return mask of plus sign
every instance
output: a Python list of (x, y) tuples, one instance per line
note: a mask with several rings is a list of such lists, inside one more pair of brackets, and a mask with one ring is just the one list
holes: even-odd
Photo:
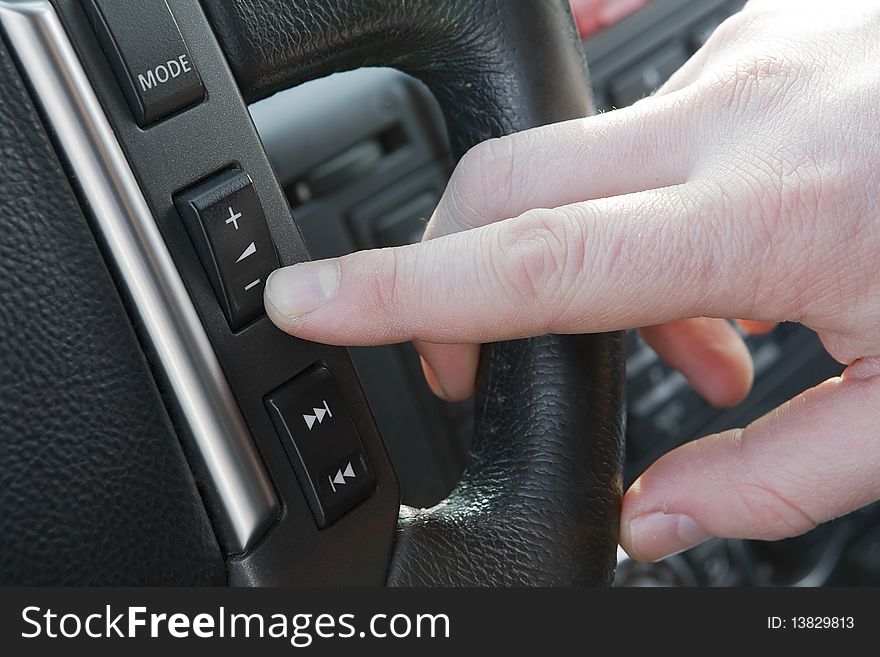
[(228, 207), (230, 217), (224, 222), (227, 224), (233, 223), (235, 230), (239, 229), (238, 223), (238, 219), (242, 217), (241, 213), (235, 213), (232, 207)]

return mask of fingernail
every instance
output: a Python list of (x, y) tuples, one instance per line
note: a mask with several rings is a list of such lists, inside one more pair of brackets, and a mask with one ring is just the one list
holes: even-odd
[(332, 261), (319, 261), (298, 264), (277, 270), (270, 275), (266, 283), (265, 296), (267, 302), (271, 304), (278, 313), (289, 319), (294, 320), (317, 309), (333, 297), (338, 288), (340, 275), (338, 264)]
[(421, 365), (425, 379), (434, 394), (441, 399), (448, 400), (448, 395), (436, 376), (436, 374), (426, 360), (420, 356)]
[(630, 543), (639, 554), (650, 555), (658, 555), (651, 560), (659, 561), (691, 548), (709, 539), (713, 536), (691, 517), (681, 514), (668, 514), (657, 512), (636, 517), (629, 524)]

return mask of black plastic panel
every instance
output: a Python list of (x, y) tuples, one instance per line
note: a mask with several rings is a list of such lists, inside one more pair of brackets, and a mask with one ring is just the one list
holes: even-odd
[[(207, 100), (143, 130), (136, 125), (106, 60), (91, 34), (89, 23), (76, 0), (56, 0), (57, 7), (118, 136), (217, 353), (283, 505), (282, 517), (250, 553), (229, 560), (230, 581), (235, 584), (383, 584), (398, 510), (398, 491), (396, 479), (346, 350), (309, 343), (285, 335), (263, 317), (236, 334), (230, 328), (174, 204), (174, 195), (227, 167), (238, 166), (251, 176), (282, 264), (293, 264), (309, 257), (221, 51), (196, 0), (180, 0), (174, 3), (175, 16), (206, 87)], [(319, 531), (263, 401), (264, 395), (320, 361), (335, 372), (340, 393), (359, 432), (378, 481), (375, 495), (330, 527)], [(342, 563), (333, 560), (331, 555), (343, 553), (352, 555)]]

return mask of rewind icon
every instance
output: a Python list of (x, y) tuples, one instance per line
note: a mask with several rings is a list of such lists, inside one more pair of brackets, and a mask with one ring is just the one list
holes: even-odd
[(328, 475), (328, 479), (330, 483), (331, 488), (334, 493), (337, 491), (336, 485), (344, 485), (348, 483), (345, 479), (353, 479), (357, 477), (353, 469), (351, 462), (349, 461), (344, 468), (339, 468), (335, 475)]

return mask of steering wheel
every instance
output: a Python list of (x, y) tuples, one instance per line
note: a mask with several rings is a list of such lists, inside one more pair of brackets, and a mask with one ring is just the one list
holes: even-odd
[[(0, 44), (0, 132), (4, 146), (0, 192), (0, 446), (0, 583), (132, 584), (281, 583), (320, 579), (327, 582), (385, 582), (389, 585), (610, 585), (615, 568), (623, 450), (623, 368), (621, 335), (553, 335), (483, 346), (476, 390), (474, 436), (470, 462), (460, 483), (444, 502), (426, 511), (401, 507), (397, 518), (370, 532), (366, 513), (323, 530), (302, 527), (281, 542), (277, 525), (306, 506), (292, 476), (280, 475), (284, 452), (264, 441), (233, 454), (227, 465), (266, 467), (270, 474), (251, 497), (282, 498), (254, 535), (235, 546), (236, 510), (218, 508), (228, 484), (187, 436), (200, 430), (186, 421), (189, 400), (181, 399), (151, 319), (113, 246), (117, 238), (95, 217), (108, 210), (89, 195), (91, 172), (77, 168), (68, 126), (58, 122), (71, 109), (53, 105), (43, 86), (47, 72), (33, 39), (64, 40), (65, 29), (83, 61), (134, 172), (146, 199), (185, 280), (193, 268), (180, 262), (181, 245), (169, 193), (153, 191), (137, 145), (186, 119), (184, 113), (152, 129), (118, 124), (122, 103), (102, 80), (94, 44), (86, 43), (84, 13), (74, 2), (2, 2), (0, 15), (10, 48)], [(234, 109), (313, 78), (364, 66), (393, 66), (425, 82), (440, 102), (456, 156), (485, 139), (547, 123), (589, 115), (593, 110), (581, 47), (565, 0), (208, 0), (169, 2), (185, 36), (203, 23), (212, 29), (189, 44), (209, 88), (202, 113), (222, 102)], [(197, 309), (234, 394), (226, 399), (263, 411), (262, 392), (252, 395), (236, 383), (237, 366), (223, 359), (236, 337), (203, 312)], [(344, 357), (275, 333), (265, 318), (247, 332), (334, 364)], [(377, 439), (367, 450), (380, 481), (375, 497), (397, 508), (394, 480)], [(260, 433), (269, 421), (223, 409), (214, 430)], [(283, 263), (305, 258), (295, 228), (282, 236), (270, 221)], [(353, 374), (341, 377), (342, 393), (364, 424), (369, 415)], [(250, 171), (265, 198), (281, 198), (275, 178)], [(237, 93), (211, 93), (211, 78), (231, 71)], [(53, 82), (88, 97), (87, 84), (71, 73)], [(220, 45), (228, 65), (205, 66), (205, 52)], [(315, 556), (322, 541), (332, 542), (333, 567)], [(193, 357), (215, 358), (195, 337), (189, 343)], [(283, 357), (268, 347), (257, 358), (269, 368)], [(304, 546), (250, 558), (273, 545)], [(175, 145), (166, 143), (168, 166), (176, 163)], [(361, 430), (370, 446), (375, 427)], [(197, 297), (198, 277), (185, 287)], [(226, 138), (219, 133), (204, 149)]]

